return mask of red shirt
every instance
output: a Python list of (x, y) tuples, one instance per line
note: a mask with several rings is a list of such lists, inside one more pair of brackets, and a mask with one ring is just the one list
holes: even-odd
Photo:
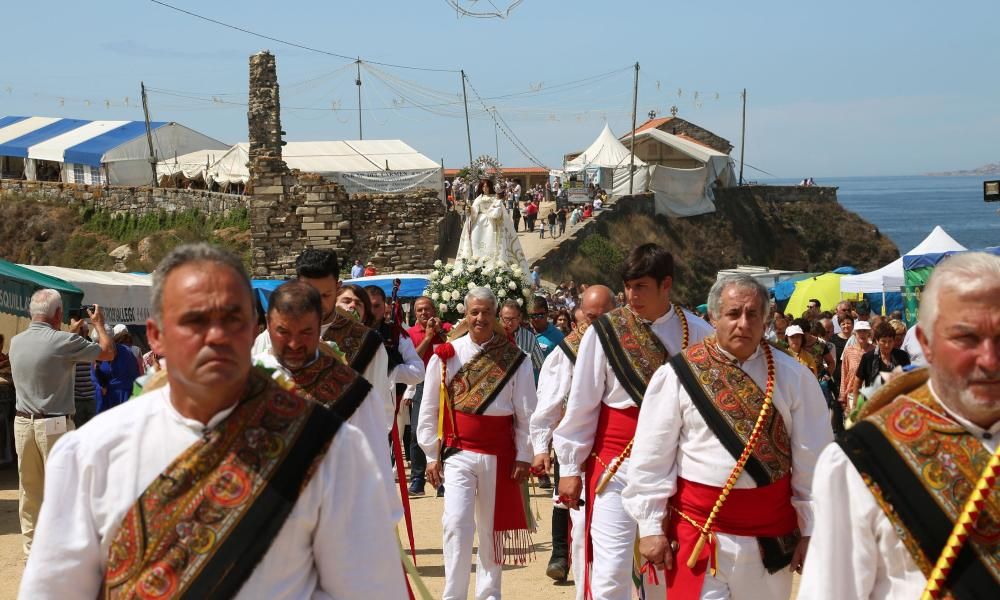
[[(418, 323), (406, 331), (410, 336), (415, 348), (419, 346), (424, 340), (426, 333), (423, 325)], [(426, 367), (433, 353), (434, 348), (442, 344), (447, 340), (439, 332), (436, 337), (421, 356), (425, 366)], [(444, 322), (441, 328), (446, 332), (450, 331), (452, 327), (450, 323)]]

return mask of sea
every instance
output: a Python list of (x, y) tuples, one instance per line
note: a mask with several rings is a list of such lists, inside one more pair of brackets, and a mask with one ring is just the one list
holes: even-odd
[[(876, 177), (813, 178), (817, 186), (838, 186), (837, 196), (841, 204), (878, 228), (881, 233), (889, 237), (903, 255), (916, 246), (938, 225), (957, 241), (971, 250), (1000, 245), (1000, 202), (983, 202), (983, 181), (1000, 179), (1000, 176), (887, 176)], [(796, 185), (802, 180), (762, 179), (758, 183), (776, 185)]]

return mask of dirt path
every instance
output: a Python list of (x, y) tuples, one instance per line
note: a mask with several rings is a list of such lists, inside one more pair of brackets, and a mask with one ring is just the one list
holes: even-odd
[(16, 466), (11, 465), (0, 469), (0, 600), (11, 600), (16, 598), (21, 576), (24, 566), (24, 561), (18, 514), (18, 480)]

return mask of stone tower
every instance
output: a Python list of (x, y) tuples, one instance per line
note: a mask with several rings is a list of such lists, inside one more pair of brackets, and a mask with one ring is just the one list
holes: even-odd
[(280, 115), (279, 88), (277, 78), (275, 57), (269, 51), (265, 50), (250, 57), (249, 70), (248, 130), (249, 140), (249, 157), (252, 179), (256, 173), (285, 174), (288, 170), (282, 159), (282, 135)]

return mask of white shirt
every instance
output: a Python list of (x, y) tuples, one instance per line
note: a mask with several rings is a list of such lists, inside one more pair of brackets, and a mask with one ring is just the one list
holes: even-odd
[[(387, 380), (388, 385), (387, 393), (388, 401), (386, 418), (392, 427), (396, 422), (396, 384), (416, 385), (423, 381), (425, 374), (425, 367), (423, 361), (417, 353), (411, 339), (407, 336), (399, 336), (398, 349), (404, 362), (395, 366), (388, 375)], [(388, 362), (388, 356), (386, 352), (386, 359)]]
[[(640, 536), (661, 535), (668, 500), (676, 491), (678, 478), (716, 487), (723, 487), (736, 462), (705, 422), (681, 383), (672, 366), (668, 364), (660, 368), (653, 377), (645, 394), (629, 464), (628, 483), (623, 494), (623, 506), (638, 523)], [(790, 439), (792, 455), (791, 478), (792, 495), (791, 502), (796, 511), (802, 536), (810, 536), (813, 528), (813, 497), (811, 485), (815, 463), (821, 451), (833, 438), (825, 401), (817, 380), (811, 371), (783, 352), (772, 349), (775, 371), (773, 406), (783, 420)], [(764, 353), (759, 347), (748, 360), (739, 365), (763, 391), (766, 387), (767, 365)], [(735, 488), (753, 488), (757, 485), (745, 469), (736, 481)]]
[[(560, 475), (565, 476), (581, 476), (582, 467), (591, 453), (602, 403), (612, 408), (620, 409), (637, 406), (631, 397), (617, 379), (597, 335), (596, 329), (592, 326), (585, 332), (580, 345), (565, 415), (553, 435), (553, 445), (560, 464)], [(651, 323), (651, 329), (664, 346), (671, 356), (681, 351), (682, 326), (671, 305), (666, 313)], [(689, 332), (689, 344), (695, 344), (714, 331), (709, 323), (685, 310)]]
[[(372, 388), (347, 422), (356, 427), (363, 433), (370, 447), (378, 459), (377, 463), (382, 470), (382, 479), (385, 484), (395, 523), (402, 518), (402, 505), (393, 483), (387, 433), (388, 429), (384, 419), (395, 416), (391, 413), (387, 417), (381, 399), (387, 390), (383, 389), (383, 394), (378, 394), (373, 384)], [(253, 362), (261, 367), (277, 370), (292, 378), (293, 374), (281, 364), (269, 348), (265, 353), (253, 355)], [(383, 347), (380, 354), (387, 356)], [(363, 375), (364, 379), (369, 381), (367, 375)]]
[[(169, 386), (148, 393), (93, 418), (84, 428), (64, 434), (47, 458), (45, 494), (30, 558), (21, 581), (20, 598), (92, 599), (99, 595), (110, 545), (124, 516), (141, 494), (174, 459), (232, 412), (232, 407), (215, 415), (207, 425), (180, 415), (169, 401)], [(237, 597), (245, 599), (264, 598), (382, 598), (395, 600), (406, 596), (390, 508), (381, 491), (384, 485), (374, 456), (360, 431), (344, 423), (274, 540)]]
[(923, 349), (916, 336), (917, 325), (907, 329), (901, 348), (909, 355), (911, 361), (911, 365), (915, 367), (926, 367), (928, 364), (924, 355)]
[[(514, 415), (514, 429), (517, 461), (530, 462), (533, 458), (529, 435), (529, 419), (537, 403), (531, 360), (526, 357), (511, 378), (483, 414), (487, 416), (497, 416)], [(435, 353), (428, 362), (416, 433), (418, 442), (429, 462), (438, 460), (438, 424), (441, 378), (441, 360)], [(469, 334), (451, 342), (456, 354), (447, 360), (447, 384), (451, 381), (460, 368), (478, 354), (484, 346), (474, 343)]]
[[(814, 491), (816, 499), (814, 536), (811, 541), (798, 598), (811, 600), (868, 599), (904, 599), (919, 598), (926, 584), (926, 579), (900, 540), (892, 523), (878, 505), (857, 470), (838, 444), (830, 444), (822, 453), (816, 465)], [(975, 436), (991, 453), (995, 452), (1000, 438), (1000, 420), (987, 431), (951, 411), (941, 404), (949, 417)], [(931, 393), (937, 398), (930, 383)]]
[(561, 346), (557, 346), (544, 360), (538, 379), (537, 392), (538, 403), (531, 416), (529, 429), (532, 446), (536, 454), (547, 452), (554, 431), (563, 415), (564, 405), (570, 391), (574, 365)]

